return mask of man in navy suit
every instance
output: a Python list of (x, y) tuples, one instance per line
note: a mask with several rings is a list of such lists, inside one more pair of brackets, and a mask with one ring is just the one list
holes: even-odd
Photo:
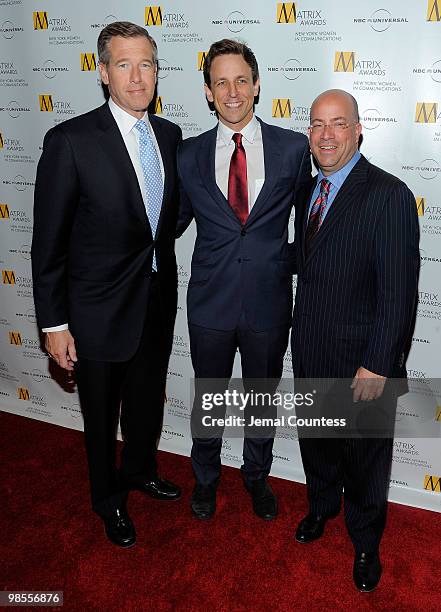
[[(382, 396), (383, 403), (395, 408), (398, 391), (390, 378), (406, 378), (405, 363), (410, 342), (416, 305), (419, 264), (419, 227), (414, 196), (402, 181), (371, 164), (360, 154), (358, 147), (361, 130), (357, 104), (353, 96), (341, 90), (330, 90), (319, 95), (311, 106), (310, 147), (319, 167), (319, 173), (296, 202), (296, 228), (295, 249), (298, 278), (292, 336), (293, 365), (296, 378), (347, 379), (352, 382), (352, 401), (372, 412)], [(298, 524), (296, 540), (305, 544), (321, 537), (326, 521), (339, 513), (343, 491), (346, 524), (355, 550), (353, 577), (358, 590), (369, 591), (376, 587), (381, 577), (379, 546), (385, 523), (390, 470), (392, 457), (392, 437), (381, 438), (321, 439), (300, 437), (300, 446), (308, 490), (309, 514)]]
[[(240, 350), (243, 379), (279, 380), (283, 369), (283, 358), (287, 347), (292, 305), (292, 271), (288, 241), (288, 222), (297, 189), (310, 178), (310, 158), (307, 140), (302, 134), (266, 124), (254, 116), (254, 104), (260, 85), (257, 61), (253, 53), (246, 45), (230, 40), (222, 40), (212, 44), (205, 60), (204, 69), (205, 91), (208, 101), (214, 105), (219, 119), (218, 126), (199, 136), (186, 140), (178, 151), (178, 171), (182, 189), (178, 234), (182, 234), (192, 220), (196, 219), (197, 233), (187, 299), (191, 354), (196, 379), (222, 379), (227, 381), (231, 377), (235, 353)], [(277, 516), (277, 501), (266, 480), (271, 468), (273, 439), (271, 435), (258, 438), (244, 436), (242, 473), (245, 485), (252, 498), (254, 512), (267, 521)], [(193, 436), (192, 461), (196, 482), (191, 503), (193, 514), (200, 519), (208, 519), (215, 511), (217, 486), (220, 478), (222, 433), (216, 437)], [(192, 414), (197, 414), (197, 392)]]
[[(106, 26), (99, 35), (98, 44), (100, 75), (111, 96), (107, 104), (53, 127), (46, 135), (36, 177), (32, 255), (34, 294), (38, 323), (46, 335), (46, 348), (51, 358), (68, 371), (75, 369), (84, 421), (85, 438), (93, 509), (104, 521), (106, 536), (116, 545), (126, 547), (133, 545), (136, 539), (135, 529), (126, 510), (127, 489), (138, 489), (155, 499), (172, 500), (180, 498), (180, 488), (158, 476), (156, 462), (156, 446), (161, 427), (167, 368), (172, 342), (177, 300), (177, 274), (174, 244), (178, 207), (178, 192), (176, 172), (176, 151), (181, 138), (181, 128), (165, 120), (149, 115), (147, 109), (154, 94), (157, 75), (157, 44), (144, 28), (130, 22), (116, 22)], [(120, 412), (124, 443), (119, 471), (116, 464), (116, 428)]]

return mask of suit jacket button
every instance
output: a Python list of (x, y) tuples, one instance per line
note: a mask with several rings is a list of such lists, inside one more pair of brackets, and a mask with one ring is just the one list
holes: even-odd
[(239, 263), (243, 262), (242, 261), (241, 257), (240, 259), (239, 257), (237, 261), (239, 262), (237, 263)]
[(243, 229), (241, 231), (241, 236), (245, 236), (246, 235), (246, 231), (247, 230)]

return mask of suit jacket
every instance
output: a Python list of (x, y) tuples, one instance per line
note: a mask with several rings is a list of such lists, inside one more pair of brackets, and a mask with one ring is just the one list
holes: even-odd
[(38, 166), (35, 193), (32, 262), (37, 320), (40, 327), (51, 327), (67, 322), (74, 338), (79, 356), (93, 360), (122, 361), (129, 359), (137, 350), (145, 318), (154, 246), (156, 251), (159, 282), (163, 299), (165, 320), (172, 325), (176, 313), (177, 295), (177, 273), (174, 246), (178, 206), (175, 154), (182, 135), (179, 127), (158, 117), (149, 116), (160, 149), (165, 171), (164, 194), (156, 241), (152, 235), (136, 174), (118, 127), (107, 103), (95, 110), (57, 125), (46, 134), (41, 158)]
[(181, 204), (178, 227), (178, 236), (184, 231), (194, 217), (197, 225), (197, 236), (192, 260), (187, 299), (188, 323), (220, 330), (233, 330), (243, 312), (252, 330), (261, 331), (290, 323), (292, 310), (292, 272), (288, 242), (288, 223), (296, 192), (300, 185), (309, 179), (311, 168), (308, 142), (305, 136), (291, 131), (267, 124), (260, 120), (264, 154), (265, 182), (243, 227), (216, 183), (215, 168), (215, 155), (217, 127), (196, 137), (184, 141), (178, 150), (178, 172), (181, 185)]
[(411, 192), (403, 182), (371, 164), (362, 156), (345, 180), (313, 241), (308, 257), (305, 259), (305, 233), (307, 225), (308, 208), (315, 181), (298, 198), (295, 222), (296, 231), (295, 250), (298, 277), (292, 336), (292, 347), (295, 376), (352, 378), (360, 366), (378, 374), (390, 377), (405, 377), (404, 365), (411, 338), (416, 305), (419, 264), (419, 226), (415, 200)]

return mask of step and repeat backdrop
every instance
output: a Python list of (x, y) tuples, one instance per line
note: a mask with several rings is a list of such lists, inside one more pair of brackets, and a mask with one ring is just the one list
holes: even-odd
[[(265, 121), (306, 134), (311, 102), (318, 93), (329, 88), (343, 88), (358, 99), (364, 136), (362, 152), (370, 161), (403, 179), (415, 194), (421, 229), (421, 268), (418, 315), (408, 366), (410, 376), (420, 380), (420, 388), (430, 399), (435, 429), (441, 420), (441, 393), (436, 388), (436, 377), (440, 378), (441, 306), (441, 0), (366, 0), (362, 2), (314, 0), (281, 3), (274, 0), (170, 0), (155, 5), (136, 0), (130, 1), (0, 0), (0, 299), (0, 409), (76, 429), (83, 428), (78, 397), (70, 382), (53, 369), (41, 347), (33, 303), (30, 254), (33, 196), (36, 169), (45, 132), (53, 125), (104, 103), (97, 68), (96, 40), (102, 27), (115, 20), (128, 20), (146, 26), (158, 44), (160, 64), (156, 113), (180, 125), (185, 138), (196, 135), (214, 126), (217, 118), (207, 105), (203, 89), (202, 65), (211, 42), (223, 38), (239, 38), (255, 51), (260, 67), (261, 95), (255, 112)], [(409, 422), (414, 435), (396, 440), (389, 499), (441, 512), (441, 451), (439, 437), (419, 437), (419, 405), (411, 395), (400, 398), (397, 418)], [(177, 245), (179, 272), (179, 306), (168, 379), (164, 424), (160, 448), (188, 456), (190, 448), (190, 380), (193, 374), (190, 359), (185, 303), (195, 231), (192, 225)], [(273, 475), (304, 482), (295, 431), (284, 431), (275, 441)], [(224, 439), (223, 463), (235, 466), (241, 465), (242, 440)], [(291, 354), (286, 353), (284, 378), (292, 379)], [(140, 399), (148, 405), (148, 387)]]

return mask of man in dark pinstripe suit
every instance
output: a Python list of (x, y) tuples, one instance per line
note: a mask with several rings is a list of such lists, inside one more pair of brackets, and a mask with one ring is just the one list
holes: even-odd
[[(414, 196), (402, 181), (369, 163), (358, 151), (361, 128), (356, 100), (343, 90), (330, 90), (317, 97), (311, 108), (310, 147), (319, 167), (319, 175), (297, 200), (295, 253), (298, 278), (292, 337), (294, 377), (352, 379), (353, 401), (373, 402), (381, 396), (396, 407), (396, 393), (389, 391), (390, 378), (406, 377), (405, 360), (411, 337), (416, 304), (419, 263), (419, 226)], [(303, 543), (311, 542), (322, 536), (326, 521), (339, 513), (343, 491), (346, 524), (355, 549), (353, 577), (359, 591), (372, 591), (381, 578), (379, 546), (385, 523), (390, 469), (392, 457), (392, 438), (313, 439), (300, 437), (300, 445), (308, 491), (309, 513), (297, 527), (296, 540)]]

